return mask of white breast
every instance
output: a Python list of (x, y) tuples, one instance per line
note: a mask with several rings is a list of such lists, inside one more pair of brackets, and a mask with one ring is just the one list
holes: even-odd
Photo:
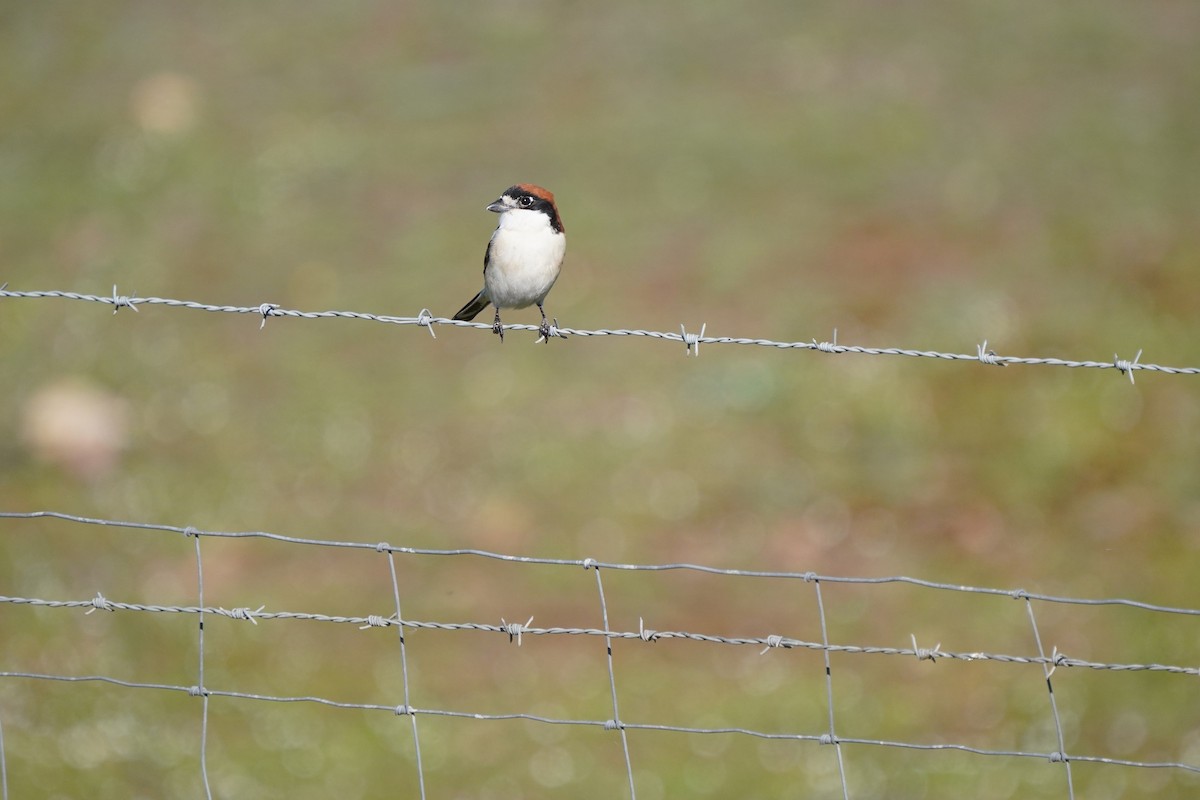
[(485, 275), (485, 290), (489, 299), (498, 308), (523, 308), (543, 301), (558, 277), (565, 252), (565, 236), (551, 227), (545, 215), (538, 212), (515, 210), (503, 213), (498, 226), (491, 239), (490, 260)]

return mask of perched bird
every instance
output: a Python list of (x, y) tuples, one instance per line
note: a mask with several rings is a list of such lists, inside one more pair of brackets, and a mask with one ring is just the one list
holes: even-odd
[(546, 342), (552, 333), (544, 309), (544, 301), (559, 275), (565, 251), (564, 228), (551, 192), (534, 184), (518, 184), (509, 188), (486, 209), (500, 215), (497, 227), (491, 237), (484, 258), (484, 285), (477, 295), (453, 316), (455, 320), (472, 320), (490, 303), (496, 307), (493, 331), (503, 339), (500, 309), (520, 309), (536, 303), (542, 317), (539, 333)]

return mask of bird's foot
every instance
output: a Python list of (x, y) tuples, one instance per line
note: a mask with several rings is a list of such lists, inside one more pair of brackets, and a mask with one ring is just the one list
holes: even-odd
[(539, 334), (539, 338), (535, 343), (549, 342), (550, 337), (567, 338), (567, 334), (559, 330), (556, 317), (552, 324), (544, 317), (538, 329)]
[(502, 343), (504, 339), (504, 330), (498, 315), (494, 321), (492, 328), (493, 333), (500, 337)]

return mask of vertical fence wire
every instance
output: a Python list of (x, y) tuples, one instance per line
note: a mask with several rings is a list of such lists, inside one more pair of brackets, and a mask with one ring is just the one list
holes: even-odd
[(212, 800), (212, 794), (207, 767), (207, 741), (209, 714), (209, 696), (205, 686), (205, 649), (204, 612), (205, 608), (203, 566), (200, 541), (201, 537), (195, 530), (189, 527), (185, 532), (194, 539), (196, 561), (199, 611), (198, 616), (198, 645), (197, 649), (198, 665), (198, 678), (197, 691), (202, 703), (202, 713), (200, 743), (200, 768), (206, 799)]
[(420, 800), (426, 799), (425, 783), (416, 715), (411, 702), (409, 672), (406, 649), (406, 638), (404, 630), (404, 622), (399, 591), (394, 552), (390, 547), (382, 545), (380, 549), (385, 550), (387, 554), (396, 613), (396, 627), (398, 632), (402, 672), (404, 709), (411, 722)]
[(6, 767), (3, 728), (3, 723), (0, 719), (0, 800), (8, 800), (7, 770)]
[(1052, 682), (1052, 675), (1056, 668), (1056, 664), (1047, 663), (1044, 648), (1032, 606), (1032, 602), (1029, 598), (1025, 598), (1026, 608), (1036, 643), (1039, 657), (1043, 659), (1042, 665), (1057, 738), (1058, 751), (1055, 755), (1061, 760), (1065, 767), (1068, 793), (1069, 800), (1074, 800), (1074, 795), (1073, 779), (1070, 760), (1066, 751), (1063, 729)]
[(841, 745), (835, 727), (834, 699), (832, 685), (830, 649), (826, 617), (821, 590), (820, 581), (814, 578), (812, 582), (814, 587), (821, 628), (824, 659), (826, 691), (829, 722), (828, 742), (833, 745), (836, 755), (842, 790), (843, 800), (849, 800), (849, 793)]
[(613, 709), (613, 725), (619, 733), (621, 738), (626, 766), (631, 800), (636, 800), (636, 790), (626, 729), (620, 718), (613, 660), (612, 638), (609, 634), (610, 630), (608, 611), (599, 566), (591, 559), (586, 559), (584, 567), (590, 567), (595, 570), (597, 588), (602, 615), (602, 619), (607, 655), (607, 662)]

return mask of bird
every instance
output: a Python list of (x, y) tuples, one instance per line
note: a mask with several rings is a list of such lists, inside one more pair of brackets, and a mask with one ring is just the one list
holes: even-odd
[(492, 331), (503, 341), (504, 333), (500, 315), (500, 309), (520, 309), (536, 304), (541, 314), (540, 341), (549, 341), (552, 331), (544, 310), (544, 301), (559, 276), (565, 252), (564, 227), (552, 192), (535, 184), (524, 183), (511, 186), (485, 209), (499, 214), (498, 224), (491, 236), (484, 257), (483, 288), (453, 316), (454, 320), (472, 320), (491, 303), (496, 310)]

